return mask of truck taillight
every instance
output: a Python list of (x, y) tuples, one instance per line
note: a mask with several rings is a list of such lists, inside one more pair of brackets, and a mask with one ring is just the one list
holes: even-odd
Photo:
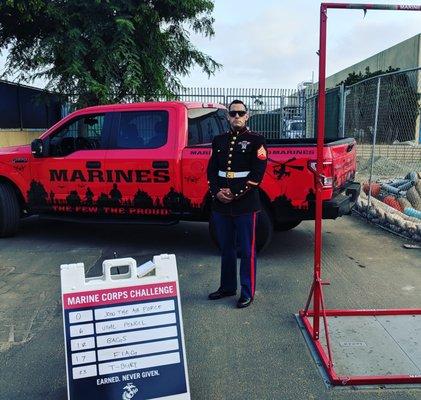
[(333, 179), (332, 177), (328, 177), (322, 176), (322, 183), (324, 187), (332, 187), (333, 185)]
[[(333, 186), (333, 180), (332, 161), (324, 161), (323, 164), (323, 168), (322, 173), (320, 176), (323, 187), (328, 188), (332, 188)], [(318, 172), (317, 171), (317, 162), (316, 160), (312, 160), (308, 162), (308, 166), (310, 170), (314, 173)]]

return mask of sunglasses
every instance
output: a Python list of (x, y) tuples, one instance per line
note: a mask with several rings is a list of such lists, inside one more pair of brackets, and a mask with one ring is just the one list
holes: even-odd
[(246, 115), (247, 111), (229, 111), (229, 115), (230, 117), (234, 117), (238, 114), (239, 117), (242, 117)]

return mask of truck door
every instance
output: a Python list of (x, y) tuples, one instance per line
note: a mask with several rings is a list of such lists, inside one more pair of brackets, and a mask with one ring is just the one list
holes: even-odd
[(192, 212), (195, 211), (200, 214), (209, 189), (207, 178), (207, 167), (211, 152), (212, 141), (215, 136), (229, 130), (229, 126), (227, 118), (227, 112), (225, 109), (211, 108), (192, 108), (188, 110), (188, 140), (187, 147), (184, 148), (182, 158), (183, 188), (183, 194), (192, 201), (193, 205), (198, 205), (192, 208)]
[(46, 157), (33, 159), (31, 167), (31, 184), (28, 193), (28, 202), (32, 210), (42, 212), (78, 213), (98, 213), (98, 207), (104, 187), (106, 178), (103, 171), (109, 130), (111, 119), (111, 114), (101, 113), (77, 116), (58, 128), (42, 141), (48, 150)]
[(106, 169), (112, 179), (106, 182), (106, 190), (113, 212), (122, 216), (157, 217), (176, 217), (182, 212), (184, 204), (175, 173), (176, 153), (173, 136), (178, 132), (174, 115), (168, 111), (160, 109), (143, 109), (134, 111), (122, 111), (117, 117), (112, 129), (110, 148), (106, 162)]

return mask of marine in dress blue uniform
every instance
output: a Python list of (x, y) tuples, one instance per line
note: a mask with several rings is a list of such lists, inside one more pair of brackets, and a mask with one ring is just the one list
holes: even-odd
[(212, 215), (221, 251), (221, 279), (219, 289), (209, 295), (210, 300), (214, 300), (229, 296), (235, 295), (237, 290), (237, 239), (240, 246), (241, 257), (240, 271), (241, 294), (237, 304), (238, 308), (248, 307), (254, 298), (256, 283), (256, 249), (255, 242), (257, 215), (261, 208), (258, 186), (263, 178), (267, 162), (267, 149), (264, 137), (258, 133), (250, 131), (245, 124), (248, 118), (246, 105), (238, 100), (231, 103), (229, 109), (231, 130), (215, 137), (212, 144), (212, 152), (207, 171), (209, 188), (212, 198)]

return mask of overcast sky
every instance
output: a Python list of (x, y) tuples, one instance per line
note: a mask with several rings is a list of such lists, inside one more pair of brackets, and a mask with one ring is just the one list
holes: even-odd
[[(215, 36), (210, 39), (191, 34), (191, 39), (196, 46), (223, 65), (222, 69), (209, 79), (201, 71), (194, 69), (189, 76), (181, 79), (185, 86), (280, 88), (296, 88), (298, 83), (312, 78), (312, 72), (317, 81), (318, 59), (317, 55), (319, 31), (319, 0), (245, 0), (239, 1), (215, 0), (214, 19)], [(421, 32), (421, 12), (369, 11), (364, 19), (362, 10), (328, 10), (328, 75), (336, 72)], [(372, 3), (403, 4), (418, 4), (421, 0), (379, 0)], [(4, 69), (4, 54), (0, 59), (0, 71)], [(37, 86), (42, 86), (43, 82), (38, 82)], [(363, 1), (351, 1), (357, 3)]]
[[(284, 88), (296, 88), (297, 84), (305, 80), (311, 80), (313, 71), (317, 82), (318, 66), (317, 54), (319, 35), (319, 11), (321, 0), (262, 0), (258, 2), (254, 0), (243, 0), (239, 2), (223, 0), (215, 0), (214, 20), (215, 35), (211, 40), (191, 35), (192, 41), (201, 49), (223, 65), (222, 69), (209, 79), (198, 70), (193, 70), (189, 77), (181, 79), (186, 86)], [(336, 72), (421, 32), (421, 12), (368, 11), (364, 19), (362, 10), (328, 10), (328, 75)], [(378, 1), (374, 0), (369, 3), (392, 4), (419, 4), (420, 0), (384, 0)], [(351, 1), (355, 3), (364, 3), (364, 1)]]

